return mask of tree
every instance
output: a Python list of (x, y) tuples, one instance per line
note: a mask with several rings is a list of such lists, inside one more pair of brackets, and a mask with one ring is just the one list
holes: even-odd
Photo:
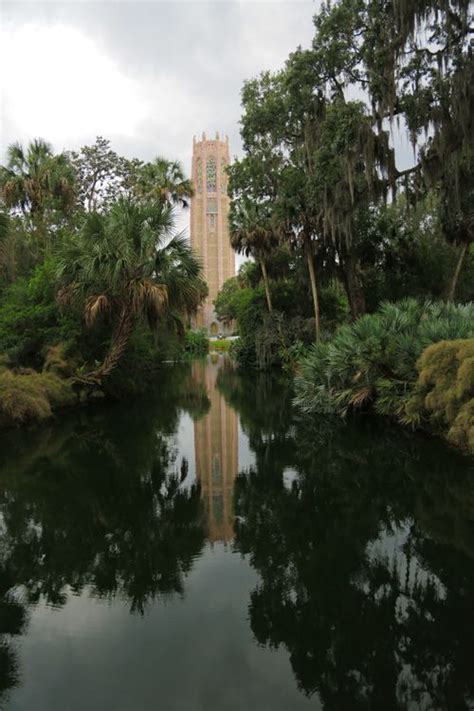
[(257, 260), (261, 269), (264, 285), (268, 311), (272, 313), (272, 305), (266, 261), (278, 245), (278, 239), (271, 224), (271, 220), (267, 205), (258, 205), (248, 199), (243, 198), (240, 202), (232, 204), (230, 220), (231, 245), (235, 251), (246, 256), (251, 256)]
[(316, 340), (320, 334), (320, 321), (318, 287), (314, 259), (315, 250), (314, 243), (316, 237), (311, 220), (312, 214), (300, 188), (297, 192), (293, 189), (297, 183), (299, 188), (306, 183), (308, 177), (304, 170), (304, 158), (301, 147), (304, 137), (300, 118), (301, 106), (297, 106), (299, 113), (295, 115), (289, 112), (288, 94), (285, 87), (284, 72), (273, 74), (266, 72), (256, 79), (245, 83), (242, 93), (243, 112), (241, 133), (246, 155), (240, 166), (230, 169), (230, 188), (235, 194), (236, 188), (258, 203), (264, 202), (273, 205), (273, 219), (279, 234), (286, 237), (290, 243), (302, 248), (307, 263), (314, 310)]
[(134, 173), (140, 164), (137, 159), (129, 160), (119, 155), (111, 149), (109, 140), (98, 136), (94, 144), (90, 146), (83, 146), (79, 152), (73, 152), (69, 154), (76, 173), (78, 188), (78, 196), (80, 205), (87, 211), (105, 211), (122, 195), (126, 193), (134, 179)]
[(157, 201), (161, 204), (188, 206), (189, 198), (193, 195), (192, 182), (185, 177), (184, 171), (179, 161), (170, 161), (163, 157), (157, 157), (153, 162), (144, 164), (138, 167), (134, 191), (138, 198), (148, 200)]
[(26, 218), (30, 218), (33, 228), (47, 240), (46, 221), (49, 212), (58, 217), (59, 212), (65, 215), (71, 212), (76, 202), (74, 172), (68, 157), (64, 154), (54, 155), (51, 145), (39, 139), (35, 139), (26, 150), (18, 143), (10, 145), (7, 154), (7, 164), (0, 167), (0, 193), (3, 202), (8, 209), (19, 212)]
[(457, 281), (469, 245), (474, 239), (472, 157), (474, 153), (473, 96), (472, 78), (474, 69), (471, 37), (474, 30), (470, 14), (470, 4), (464, 0), (441, 4), (434, 0), (422, 3), (388, 0), (376, 3), (370, 0), (341, 0), (336, 5), (325, 4), (315, 19), (316, 32), (313, 44), (316, 64), (325, 80), (325, 90), (344, 94), (351, 85), (369, 98), (373, 122), (381, 135), (384, 120), (402, 122), (412, 141), (415, 158), (413, 167), (401, 171), (391, 170), (391, 186), (401, 182), (412, 201), (429, 190), (435, 190), (440, 197), (440, 218), (447, 239), (459, 245), (459, 256), (447, 298), (454, 298)]
[(159, 323), (165, 320), (173, 322), (178, 328), (182, 328), (182, 319), (188, 317), (196, 310), (204, 295), (204, 285), (200, 277), (200, 266), (182, 234), (173, 234), (174, 224), (172, 208), (165, 205), (138, 205), (125, 198), (120, 198), (106, 215), (92, 213), (88, 215), (82, 229), (71, 237), (62, 251), (57, 275), (61, 286), (58, 297), (65, 306), (73, 299), (79, 299), (84, 306), (85, 325), (92, 326), (101, 319), (108, 318), (114, 327), (107, 353), (101, 365), (84, 379), (91, 382), (99, 382), (113, 371), (122, 357), (137, 321), (144, 317), (152, 329), (156, 329)]

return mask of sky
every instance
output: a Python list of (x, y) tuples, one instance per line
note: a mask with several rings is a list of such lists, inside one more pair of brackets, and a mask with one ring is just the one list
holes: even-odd
[(313, 34), (312, 18), (320, 1), (295, 0), (288, 2), (218, 0), (214, 2), (103, 1), (29, 2), (0, 0), (0, 158), (4, 160), (6, 147), (13, 141), (27, 142), (37, 136), (48, 140), (57, 152), (93, 143), (98, 134), (110, 139), (114, 150), (123, 155), (148, 160), (158, 155), (181, 160), (186, 170), (190, 171), (193, 134), (199, 136), (204, 130), (211, 138), (218, 131), (229, 136), (231, 155), (239, 155), (241, 150), (239, 133), (240, 93), (244, 81), (256, 76), (263, 70), (280, 68), (290, 52), (298, 46), (309, 47)]

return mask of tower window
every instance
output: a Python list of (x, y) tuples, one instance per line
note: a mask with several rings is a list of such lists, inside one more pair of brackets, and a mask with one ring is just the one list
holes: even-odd
[(198, 158), (197, 161), (196, 171), (197, 173), (197, 192), (200, 193), (202, 192), (202, 163), (201, 158)]
[(216, 192), (216, 163), (215, 158), (211, 157), (207, 161), (206, 172), (207, 192)]

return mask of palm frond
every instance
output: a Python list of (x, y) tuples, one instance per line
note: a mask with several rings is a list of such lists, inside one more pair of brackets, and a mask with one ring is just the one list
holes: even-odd
[(111, 307), (111, 300), (104, 294), (100, 294), (96, 295), (93, 295), (87, 298), (84, 308), (84, 319), (87, 327), (91, 327), (102, 317), (110, 313)]

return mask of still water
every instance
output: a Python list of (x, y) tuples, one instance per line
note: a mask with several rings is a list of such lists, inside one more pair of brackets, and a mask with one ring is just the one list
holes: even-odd
[(440, 443), (368, 419), (352, 423), (302, 420), (292, 409), (289, 385), (274, 379), (240, 376), (229, 362), (218, 356), (211, 360), (165, 369), (156, 392), (146, 399), (68, 414), (48, 427), (2, 434), (0, 441), (0, 705), (9, 711), (259, 711), (389, 709), (474, 709), (474, 474), (472, 461)]

